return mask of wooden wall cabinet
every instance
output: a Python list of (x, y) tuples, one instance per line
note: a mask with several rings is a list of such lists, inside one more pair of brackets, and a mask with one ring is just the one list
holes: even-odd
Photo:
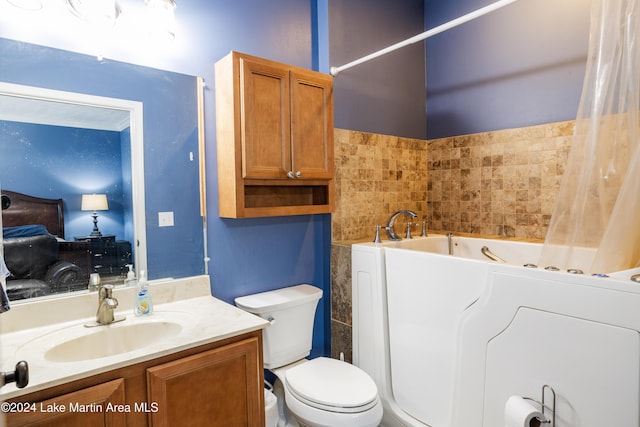
[(6, 427), (30, 426), (67, 427), (74, 426), (153, 427), (186, 425), (193, 426), (230, 427), (263, 426), (265, 422), (263, 382), (262, 331), (258, 330), (235, 337), (100, 374), (8, 400), (24, 407), (25, 403), (35, 410), (28, 412), (6, 412)]
[(333, 141), (333, 83), (332, 76), (236, 52), (232, 52), (215, 64), (217, 146), (219, 187), (219, 216), (233, 218), (328, 213), (333, 211), (334, 196), (333, 181), (334, 162)]

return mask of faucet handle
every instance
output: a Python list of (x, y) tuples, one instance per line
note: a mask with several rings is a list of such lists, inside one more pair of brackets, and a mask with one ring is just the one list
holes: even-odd
[(408, 239), (412, 239), (411, 231), (413, 224), (411, 222), (407, 222), (407, 227), (406, 234), (405, 238)]
[(380, 229), (382, 228), (386, 228), (384, 226), (376, 225), (375, 228), (375, 236), (373, 242), (374, 243), (381, 243), (380, 233)]
[(103, 290), (104, 288), (105, 298), (112, 298), (112, 292), (114, 288), (114, 285), (110, 284), (109, 284), (102, 285)]
[(421, 233), (421, 237), (428, 237), (426, 229), (427, 229), (426, 222), (426, 220), (423, 220), (421, 224), (422, 226)]

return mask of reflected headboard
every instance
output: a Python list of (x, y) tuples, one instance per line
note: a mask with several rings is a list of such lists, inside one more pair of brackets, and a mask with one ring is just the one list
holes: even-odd
[(8, 197), (10, 204), (8, 208), (2, 210), (2, 226), (5, 227), (38, 224), (44, 224), (51, 235), (52, 234), (64, 239), (64, 226), (63, 203), (63, 199), (48, 199), (31, 196), (16, 192), (5, 190), (0, 190), (3, 198)]

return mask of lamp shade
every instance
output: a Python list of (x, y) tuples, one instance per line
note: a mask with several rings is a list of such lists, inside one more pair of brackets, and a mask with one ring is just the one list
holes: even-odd
[(89, 211), (108, 210), (108, 205), (107, 198), (106, 194), (82, 194), (81, 210), (85, 211)]

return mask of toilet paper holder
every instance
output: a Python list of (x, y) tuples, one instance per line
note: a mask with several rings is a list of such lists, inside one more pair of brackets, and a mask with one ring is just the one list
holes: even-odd
[[(523, 397), (524, 399), (532, 401), (540, 405), (542, 414), (545, 415), (545, 410), (548, 409), (551, 414), (551, 419), (540, 420), (541, 424), (550, 424), (550, 427), (555, 427), (556, 411), (556, 394), (554, 389), (550, 386), (546, 384), (542, 386), (541, 393), (541, 401), (531, 398), (527, 397)], [(550, 406), (545, 403), (545, 396), (547, 389), (550, 393), (552, 398), (552, 402)]]

